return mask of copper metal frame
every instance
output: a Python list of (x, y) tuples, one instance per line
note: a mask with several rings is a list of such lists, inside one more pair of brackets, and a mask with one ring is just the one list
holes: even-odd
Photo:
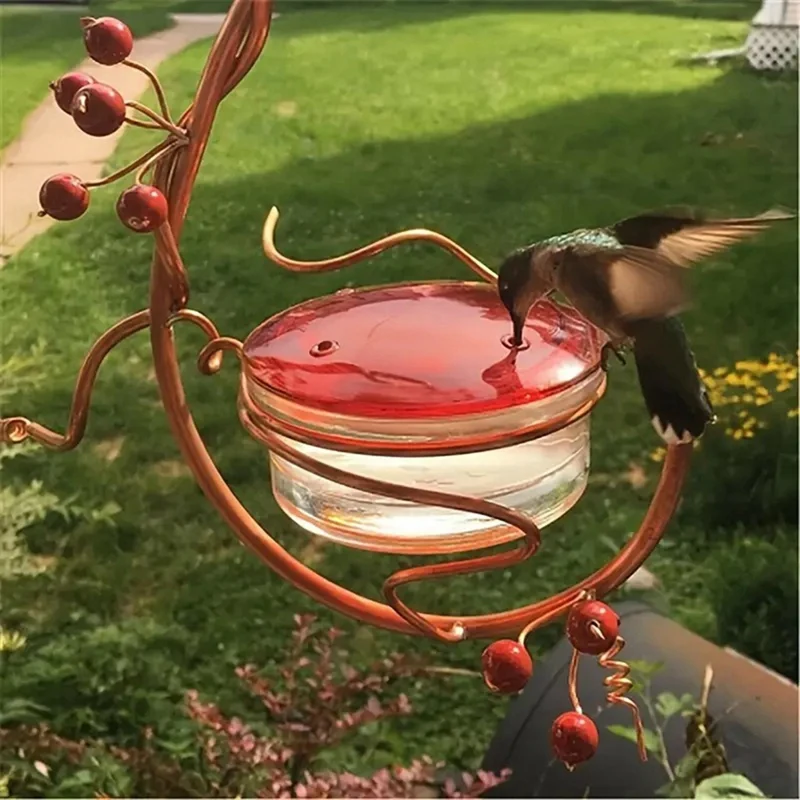
[[(0, 441), (15, 443), (29, 438), (60, 451), (76, 447), (85, 432), (92, 386), (103, 359), (120, 342), (138, 331), (149, 329), (155, 370), (162, 402), (181, 453), (203, 491), (233, 532), (280, 576), (322, 604), (359, 621), (401, 633), (427, 635), (443, 641), (519, 635), (521, 640), (531, 631), (561, 616), (588, 592), (600, 598), (624, 582), (652, 552), (676, 508), (693, 449), (689, 446), (669, 447), (656, 491), (638, 532), (607, 565), (575, 585), (548, 599), (512, 610), (476, 616), (446, 616), (416, 612), (398, 598), (398, 588), (412, 582), (511, 566), (531, 556), (539, 546), (539, 531), (530, 519), (515, 511), (481, 500), (428, 491), (407, 489), (342, 472), (299, 453), (276, 438), (276, 433), (297, 440), (291, 429), (253, 424), (248, 408), (246, 392), (240, 394), (240, 419), (248, 430), (275, 453), (313, 472), (352, 487), (408, 500), (486, 515), (517, 527), (524, 535), (523, 541), (505, 552), (402, 570), (390, 576), (383, 586), (387, 603), (375, 602), (333, 583), (287, 553), (249, 513), (222, 478), (198, 432), (185, 397), (176, 356), (173, 328), (176, 322), (187, 321), (199, 326), (210, 339), (198, 357), (198, 367), (208, 375), (220, 369), (223, 351), (230, 350), (242, 359), (241, 341), (221, 336), (208, 317), (187, 308), (189, 293), (188, 275), (179, 251), (180, 238), (192, 190), (220, 102), (242, 80), (258, 58), (266, 42), (271, 22), (272, 0), (234, 0), (210, 52), (192, 104), (174, 124), (169, 116), (163, 93), (156, 91), (163, 114), (149, 117), (168, 122), (173, 138), (134, 162), (141, 172), (154, 167), (153, 184), (163, 191), (169, 202), (169, 220), (155, 233), (155, 251), (151, 267), (149, 307), (117, 323), (97, 340), (87, 355), (79, 373), (66, 433), (61, 435), (23, 417), (0, 419)], [(481, 277), (493, 283), (495, 274), (452, 240), (430, 230), (408, 230), (394, 234), (345, 255), (319, 262), (294, 261), (279, 254), (273, 240), (279, 212), (273, 208), (265, 222), (263, 246), (268, 258), (284, 268), (304, 272), (338, 269), (405, 242), (427, 240), (452, 253)], [(623, 664), (611, 661), (617, 651), (606, 653), (606, 666), (621, 670), (606, 682), (619, 703), (626, 688)]]

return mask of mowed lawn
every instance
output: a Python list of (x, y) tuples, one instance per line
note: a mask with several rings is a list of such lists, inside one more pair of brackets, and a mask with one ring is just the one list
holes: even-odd
[[(344, 272), (317, 276), (288, 274), (266, 260), (260, 248), (261, 225), (272, 204), (282, 210), (276, 242), (289, 255), (308, 259), (332, 256), (400, 228), (426, 226), (447, 234), (492, 265), (514, 246), (575, 227), (605, 224), (642, 209), (687, 203), (738, 216), (796, 202), (796, 82), (755, 75), (737, 67), (681, 67), (680, 56), (743, 41), (747, 14), (736, 20), (642, 11), (585, 11), (567, 11), (434, 6), (306, 11), (281, 15), (260, 63), (221, 107), (183, 233), (182, 249), (192, 277), (192, 306), (212, 316), (224, 334), (240, 337), (285, 306), (353, 284), (470, 276), (459, 262), (426, 244), (397, 249)], [(46, 705), (58, 730), (132, 743), (144, 725), (155, 725), (160, 739), (177, 742), (184, 733), (181, 693), (191, 687), (234, 708), (239, 697), (232, 669), (239, 663), (269, 664), (281, 655), (297, 611), (315, 611), (347, 632), (343, 641), (358, 661), (393, 650), (420, 652), (437, 664), (476, 669), (483, 643), (446, 646), (371, 630), (326, 612), (273, 575), (228, 532), (182, 465), (157, 397), (146, 334), (120, 346), (101, 371), (86, 439), (77, 451), (16, 460), (3, 472), (12, 482), (40, 478), (50, 490), (90, 508), (118, 504), (114, 525), (84, 520), (32, 528), (29, 546), (51, 560), (47, 573), (4, 586), (3, 623), (28, 634), (28, 646), (13, 658), (15, 681), (30, 698)], [(37, 239), (0, 272), (4, 353), (34, 353), (47, 382), (9, 401), (5, 413), (22, 413), (62, 430), (79, 365), (90, 343), (115, 321), (146, 306), (151, 239), (129, 234), (112, 214), (119, 186), (97, 191), (87, 216)], [(546, 596), (602, 565), (640, 523), (659, 471), (649, 454), (658, 444), (638, 394), (634, 370), (612, 363), (609, 392), (593, 418), (593, 477), (587, 494), (567, 517), (546, 530), (540, 555), (511, 571), (414, 586), (405, 595), (420, 609), (464, 614), (504, 609)], [(796, 228), (790, 224), (704, 264), (691, 275), (697, 303), (685, 319), (700, 365), (708, 369), (775, 353), (793, 357), (797, 346)], [(411, 560), (318, 545), (283, 517), (271, 499), (266, 455), (238, 426), (235, 405), (237, 374), (231, 363), (216, 378), (202, 378), (193, 367), (202, 335), (178, 330), (188, 397), (202, 433), (230, 484), (275, 537), (331, 578), (375, 598), (386, 574)], [(457, 765), (475, 766), (507, 707), (472, 676), (410, 684), (415, 715), (365, 731), (331, 758), (357, 768), (429, 753)], [(733, 536), (709, 537), (699, 521), (683, 516), (648, 565), (663, 583), (659, 599), (670, 614), (707, 636), (717, 635), (710, 586)], [(189, 102), (208, 49), (203, 42), (169, 61), (160, 72), (174, 109)], [(120, 166), (147, 147), (152, 133), (128, 132), (113, 165)], [(549, 629), (530, 642), (542, 652), (559, 634)]]

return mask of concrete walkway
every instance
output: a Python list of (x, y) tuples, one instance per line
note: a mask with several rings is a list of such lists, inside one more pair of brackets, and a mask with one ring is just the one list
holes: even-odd
[[(0, 265), (31, 239), (52, 224), (53, 219), (36, 217), (39, 208), (38, 195), (41, 184), (50, 176), (59, 172), (73, 173), (87, 181), (99, 179), (106, 162), (112, 154), (125, 127), (113, 135), (101, 138), (88, 136), (79, 130), (69, 115), (59, 109), (47, 87), (43, 86), (42, 91), (47, 93), (46, 99), (26, 120), (19, 138), (5, 150), (0, 165)], [(225, 15), (176, 15), (174, 27), (136, 41), (131, 58), (154, 70), (166, 59), (196, 41), (216, 35)], [(75, 68), (117, 88), (126, 100), (137, 100), (148, 87), (149, 83), (145, 75), (136, 70), (121, 66), (105, 67), (89, 60)]]

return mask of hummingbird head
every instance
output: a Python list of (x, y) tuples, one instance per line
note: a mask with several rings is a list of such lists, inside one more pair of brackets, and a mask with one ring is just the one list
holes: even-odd
[(518, 347), (523, 343), (522, 333), (530, 309), (534, 303), (553, 289), (542, 272), (536, 268), (535, 249), (525, 248), (515, 251), (505, 258), (498, 271), (498, 293), (511, 318), (513, 327), (513, 344)]

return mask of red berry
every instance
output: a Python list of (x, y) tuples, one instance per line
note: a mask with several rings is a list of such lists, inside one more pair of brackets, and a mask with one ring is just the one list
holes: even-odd
[(94, 78), (87, 74), (79, 72), (68, 72), (50, 85), (54, 93), (55, 99), (59, 107), (67, 113), (71, 113), (71, 107), (75, 94), (83, 87), (96, 82)]
[(141, 233), (148, 233), (158, 229), (168, 218), (168, 205), (164, 194), (157, 188), (149, 185), (137, 184), (122, 192), (117, 202), (116, 211), (121, 221), (131, 230)]
[(40, 216), (47, 215), (62, 222), (77, 219), (88, 209), (90, 197), (89, 191), (80, 179), (69, 173), (60, 173), (47, 179), (40, 189), (39, 198), (41, 209)]
[(530, 655), (525, 647), (517, 641), (505, 639), (496, 641), (487, 647), (484, 651), (481, 658), (483, 675), (486, 685), (493, 691), (501, 693), (515, 693), (521, 691), (530, 679), (533, 672), (533, 662)]
[(599, 742), (599, 735), (595, 724), (589, 717), (574, 711), (570, 711), (563, 714), (556, 719), (551, 730), (551, 746), (555, 756), (570, 768), (588, 760), (595, 755)]
[(104, 84), (95, 82), (80, 89), (74, 96), (71, 108), (71, 113), (78, 127), (87, 134), (100, 137), (112, 134), (121, 127), (125, 119), (126, 108), (124, 99), (114, 88)]
[(83, 37), (86, 49), (91, 58), (100, 64), (109, 65), (115, 65), (129, 57), (133, 47), (133, 36), (129, 27), (119, 20), (111, 17), (102, 17), (98, 19), (85, 18), (80, 21), (84, 27)]
[(597, 600), (587, 600), (573, 606), (569, 613), (566, 628), (567, 637), (575, 649), (583, 653), (591, 655), (599, 655), (607, 651), (614, 643), (619, 633), (620, 619), (610, 606)]

